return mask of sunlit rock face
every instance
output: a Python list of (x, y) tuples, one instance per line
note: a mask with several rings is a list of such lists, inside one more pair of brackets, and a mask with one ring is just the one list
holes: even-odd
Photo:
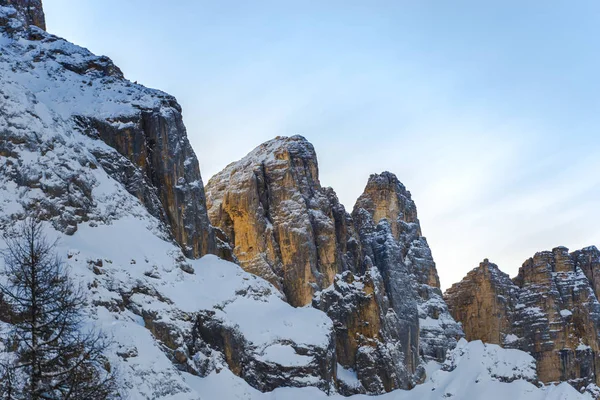
[[(102, 331), (111, 342), (106, 351), (106, 367), (116, 372), (120, 394), (123, 398), (196, 400), (202, 396), (186, 378), (232, 371), (255, 388), (267, 391), (282, 386), (313, 386), (330, 393), (335, 384), (335, 347), (332, 321), (316, 308), (294, 308), (284, 301), (278, 290), (267, 282), (242, 270), (239, 266), (210, 255), (194, 258), (219, 249), (207, 216), (198, 163), (188, 143), (178, 104), (172, 96), (128, 81), (108, 57), (101, 57), (27, 23), (22, 12), (12, 6), (0, 6), (0, 231), (5, 234), (29, 213), (39, 216), (50, 241), (57, 239), (54, 251), (68, 270), (76, 288), (82, 288), (87, 301), (82, 307), (82, 328)], [(17, 313), (5, 298), (0, 300), (0, 358), (6, 363), (10, 327)], [(7, 248), (4, 235), (0, 235), (0, 249)], [(4, 271), (4, 260), (0, 256), (0, 271)]]
[(281, 289), (290, 303), (295, 306), (303, 306), (311, 303), (314, 293), (331, 285), (336, 274), (346, 270), (357, 271), (360, 261), (360, 244), (350, 218), (331, 189), (320, 187), (317, 160), (313, 146), (301, 136), (279, 137), (263, 144), (241, 160), (231, 164), (210, 179), (207, 185), (207, 201), (210, 220), (227, 235), (240, 265), (246, 270), (263, 277)]
[(453, 316), (462, 323), (468, 340), (481, 340), (527, 351), (536, 358), (539, 378), (544, 382), (569, 381), (576, 389), (600, 382), (596, 372), (600, 365), (598, 359), (600, 324), (600, 304), (595, 293), (594, 277), (600, 261), (600, 254), (594, 246), (571, 253), (564, 247), (558, 247), (550, 251), (539, 252), (525, 262), (512, 281), (494, 265), (486, 261), (447, 291), (445, 297)]
[(464, 279), (447, 290), (444, 297), (454, 318), (462, 323), (467, 340), (481, 340), (486, 343), (503, 344), (506, 336), (511, 332), (512, 328), (515, 305), (518, 289), (508, 275), (499, 270), (498, 266), (485, 259), (478, 267), (469, 272)]
[(337, 360), (341, 367), (354, 370), (361, 385), (351, 388), (339, 388), (346, 393), (381, 393), (395, 389), (412, 387), (423, 378), (422, 360), (436, 359), (441, 361), (462, 335), (460, 327), (450, 316), (442, 299), (435, 265), (425, 239), (421, 235), (415, 206), (406, 190), (393, 174), (372, 175), (351, 216), (346, 212), (332, 189), (320, 187), (316, 154), (312, 145), (301, 136), (276, 138), (261, 145), (241, 160), (231, 164), (211, 179), (206, 186), (208, 212), (211, 223), (224, 234), (242, 268), (268, 280), (280, 289), (290, 304), (297, 306), (312, 304), (326, 313), (334, 323)]

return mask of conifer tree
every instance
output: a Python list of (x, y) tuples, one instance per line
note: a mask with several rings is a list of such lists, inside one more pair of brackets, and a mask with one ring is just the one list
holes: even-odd
[(5, 235), (6, 248), (2, 252), (4, 263), (4, 278), (0, 284), (0, 291), (3, 301), (11, 308), (12, 339), (4, 344), (5, 359), (0, 380), (0, 398), (8, 399), (55, 400), (99, 400), (108, 399), (115, 394), (114, 378), (103, 355), (108, 343), (102, 334), (84, 329), (82, 310), (86, 304), (84, 291), (72, 281), (67, 266), (56, 256), (56, 243), (52, 243), (44, 236), (42, 223), (35, 218), (29, 217), (14, 231)]

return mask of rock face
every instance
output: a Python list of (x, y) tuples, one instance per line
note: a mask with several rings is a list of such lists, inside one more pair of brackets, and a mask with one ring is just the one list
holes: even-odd
[[(400, 387), (409, 388), (423, 379), (422, 360), (440, 359), (462, 334), (439, 299), (439, 285), (431, 253), (421, 232), (410, 195), (391, 173), (373, 177), (355, 211), (356, 220), (344, 210), (331, 189), (319, 187), (315, 150), (301, 137), (281, 138), (256, 150), (244, 163), (233, 164), (217, 183), (210, 208), (221, 230), (209, 226), (198, 163), (188, 143), (179, 105), (172, 96), (128, 82), (109, 58), (100, 57), (45, 32), (40, 0), (0, 0), (0, 231), (11, 225), (29, 211), (36, 211), (51, 238), (60, 238), (56, 250), (89, 298), (84, 308), (85, 321), (115, 340), (106, 351), (107, 365), (118, 371), (119, 394), (127, 398), (196, 400), (214, 390), (216, 399), (233, 386), (240, 398), (268, 398), (253, 390), (269, 391), (285, 386), (282, 391), (314, 398), (337, 390), (344, 393), (379, 393)], [(453, 389), (444, 376), (447, 371), (459, 371), (471, 357), (481, 369), (466, 368), (481, 377), (506, 380), (529, 376), (529, 362), (507, 363), (494, 347), (461, 343), (438, 374), (419, 393)], [(9, 303), (0, 300), (0, 347), (4, 355), (14, 313)], [(231, 242), (242, 266), (273, 281), (278, 287), (212, 255), (190, 259), (213, 251), (225, 256)], [(574, 262), (594, 277), (598, 266), (591, 251), (581, 251)], [(291, 307), (279, 290), (296, 306), (312, 303), (313, 307)], [(0, 248), (6, 247), (0, 234)]]
[(314, 293), (331, 285), (336, 274), (346, 270), (357, 271), (360, 261), (360, 244), (349, 217), (331, 189), (322, 188), (319, 183), (317, 159), (313, 146), (299, 135), (288, 138), (279, 137), (260, 146), (240, 161), (233, 163), (211, 178), (206, 187), (208, 211), (211, 222), (228, 236), (235, 255), (244, 269), (266, 279), (282, 290), (291, 305), (302, 306), (311, 303)]
[[(418, 351), (410, 335), (414, 333), (410, 329), (414, 327), (398, 316), (390, 303), (390, 299), (386, 294), (384, 280), (377, 269), (373, 267), (362, 276), (356, 276), (349, 270), (337, 276), (333, 285), (318, 294), (313, 305), (327, 313), (334, 323), (337, 361), (342, 367), (354, 370), (361, 385), (350, 390), (341, 386), (339, 391), (349, 394), (360, 392), (373, 394), (387, 392), (397, 388), (410, 388), (423, 377), (423, 371), (417, 368), (419, 361), (414, 357)], [(410, 310), (410, 301), (406, 308)]]
[[(93, 152), (93, 157), (78, 156), (79, 167), (60, 163), (63, 171), (43, 166), (27, 171), (19, 166), (19, 159), (4, 166), (6, 174), (17, 176), (22, 186), (37, 187), (47, 195), (39, 206), (61, 231), (73, 234), (77, 229), (78, 223), (99, 218), (94, 212), (93, 188), (85, 178), (91, 168), (102, 167), (145, 205), (152, 215), (164, 222), (166, 235), (172, 238), (180, 245), (187, 256), (196, 257), (211, 253), (227, 257), (226, 248), (220, 247), (207, 217), (204, 189), (196, 157), (188, 141), (179, 106), (173, 96), (129, 82), (109, 58), (95, 55), (30, 25), (39, 25), (39, 15), (43, 16), (40, 1), (22, 1), (10, 2), (18, 8), (2, 7), (0, 26), (4, 27), (3, 33), (13, 40), (5, 43), (1, 57), (3, 82), (1, 90), (7, 100), (1, 103), (3, 135), (0, 152), (9, 156), (21, 148), (48, 153), (47, 161), (64, 146), (77, 146), (73, 141), (67, 143), (53, 133), (57, 128), (37, 121), (30, 131), (21, 129), (20, 114), (12, 108), (27, 102), (31, 113), (48, 112), (55, 125), (70, 131), (80, 132), (93, 139), (89, 144), (77, 144)], [(37, 85), (34, 93), (24, 85), (25, 79)], [(78, 96), (64, 96), (70, 89), (78, 91)], [(23, 102), (14, 96), (27, 96)], [(83, 168), (85, 172), (79, 173), (76, 168)]]
[[(243, 271), (239, 266), (208, 254), (200, 259), (187, 259), (218, 249), (205, 209), (203, 187), (196, 159), (187, 141), (179, 107), (172, 96), (127, 81), (107, 57), (100, 57), (27, 23), (21, 10), (0, 5), (0, 231), (4, 233), (31, 210), (39, 216), (50, 239), (59, 238), (55, 253), (68, 266), (75, 284), (84, 287), (88, 302), (82, 310), (85, 322), (106, 333), (112, 342), (105, 354), (110, 367), (118, 371), (119, 394), (126, 398), (195, 400), (206, 396), (188, 382), (201, 376), (233, 372), (261, 391), (283, 386), (313, 386), (330, 393), (336, 382), (335, 345), (332, 321), (322, 312), (312, 307), (294, 308), (284, 301), (279, 291), (265, 280)], [(8, 360), (5, 346), (15, 314), (7, 300), (0, 299), (0, 357), (3, 363)], [(7, 245), (0, 234), (0, 249)], [(0, 256), (0, 273), (5, 269)]]
[(485, 259), (478, 267), (469, 272), (464, 279), (447, 290), (444, 297), (454, 318), (462, 323), (467, 341), (480, 340), (486, 343), (504, 344), (506, 338), (512, 330), (514, 316), (515, 302), (518, 296), (519, 289), (506, 274), (499, 270), (498, 266)]
[(342, 368), (355, 370), (360, 386), (348, 389), (338, 382), (338, 389), (346, 393), (380, 393), (399, 388), (410, 388), (422, 378), (421, 359), (443, 361), (447, 350), (453, 348), (462, 334), (460, 327), (450, 316), (441, 296), (437, 274), (431, 253), (421, 233), (415, 206), (406, 190), (393, 174), (385, 173), (371, 177), (352, 214), (348, 214), (331, 188), (322, 188), (319, 183), (317, 158), (313, 146), (301, 136), (276, 138), (258, 147), (240, 161), (231, 164), (211, 179), (206, 186), (208, 211), (211, 223), (224, 233), (237, 259), (243, 268), (268, 280), (282, 290), (290, 304), (297, 306), (310, 304), (326, 313), (334, 322), (337, 361)]
[(0, 0), (0, 6), (13, 6), (17, 10), (19, 18), (26, 26), (36, 26), (46, 31), (45, 16), (42, 4), (42, 0)]
[(595, 278), (600, 259), (600, 254), (594, 246), (571, 253), (563, 246), (552, 250), (537, 253), (523, 264), (517, 276), (512, 281), (494, 265), (486, 260), (446, 292), (445, 297), (453, 316), (461, 322), (469, 341), (478, 339), (529, 352), (536, 359), (538, 375), (542, 382), (568, 381), (577, 389), (592, 384), (598, 385), (600, 381), (597, 371), (600, 366), (599, 354), (600, 344), (600, 304), (595, 293)]
[[(436, 266), (426, 240), (422, 235), (415, 204), (410, 194), (393, 173), (385, 172), (378, 175), (371, 175), (364, 191), (357, 201), (352, 214), (360, 236), (367, 262), (371, 262), (379, 268), (388, 287), (386, 289), (397, 315), (403, 316), (405, 329), (410, 333), (411, 343), (409, 347), (418, 349), (418, 353), (412, 355), (415, 362), (419, 353), (425, 359), (444, 360), (448, 349), (452, 349), (463, 335), (461, 328), (450, 315), (442, 296)], [(416, 307), (412, 306), (413, 301)]]
[(218, 254), (215, 235), (207, 217), (204, 187), (200, 173), (198, 161), (188, 141), (181, 115), (181, 108), (173, 97), (164, 94), (159, 104), (152, 108), (140, 109), (134, 115), (114, 116), (107, 120), (86, 116), (75, 116), (80, 130), (91, 137), (100, 139), (115, 149), (137, 168), (131, 171), (134, 176), (123, 175), (123, 171), (128, 171), (122, 166), (110, 168), (117, 161), (98, 152), (103, 167), (114, 172), (114, 176), (127, 186), (132, 194), (139, 198), (155, 216), (170, 226), (173, 237), (182, 247), (187, 257), (199, 257), (205, 254)]

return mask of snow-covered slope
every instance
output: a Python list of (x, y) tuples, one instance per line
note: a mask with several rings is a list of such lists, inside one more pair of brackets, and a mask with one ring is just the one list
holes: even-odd
[[(118, 127), (122, 136), (135, 127), (122, 126), (127, 117), (138, 115), (140, 108), (166, 114), (174, 112), (176, 102), (171, 96), (126, 81), (109, 60), (48, 34), (33, 26), (24, 29), (11, 7), (0, 7), (0, 218), (0, 230), (11, 226), (30, 209), (45, 218), (48, 235), (60, 239), (58, 253), (72, 269), (73, 276), (89, 290), (89, 321), (114, 337), (115, 344), (109, 357), (131, 399), (161, 398), (196, 399), (200, 397), (183, 380), (180, 370), (202, 375), (237, 363), (243, 366), (236, 373), (258, 386), (281, 369), (279, 385), (315, 385), (326, 391), (331, 385), (328, 362), (332, 363), (331, 321), (321, 312), (312, 308), (294, 309), (282, 300), (278, 291), (265, 281), (247, 273), (235, 265), (211, 256), (196, 260), (186, 259), (182, 248), (174, 241), (167, 218), (161, 219), (129, 185), (136, 176), (145, 172), (96, 135), (81, 129), (81, 116), (105, 121)], [(182, 178), (174, 183), (183, 194), (203, 186), (200, 180), (190, 182), (182, 171)], [(194, 157), (183, 163), (188, 168), (194, 169)], [(190, 145), (182, 139), (175, 147), (184, 148)], [(158, 190), (150, 185), (148, 191)]]
[[(301, 355), (294, 349), (304, 349), (309, 354), (311, 348), (329, 348), (331, 322), (325, 315), (311, 308), (294, 309), (282, 300), (278, 292), (267, 282), (245, 272), (236, 265), (209, 255), (199, 260), (185, 260), (173, 245), (157, 237), (147, 229), (145, 221), (138, 218), (126, 217), (108, 225), (82, 226), (74, 236), (62, 236), (59, 251), (65, 257), (80, 281), (90, 287), (90, 300), (94, 306), (90, 310), (91, 319), (116, 339), (112, 357), (124, 385), (129, 388), (131, 398), (197, 398), (198, 394), (189, 388), (180, 370), (201, 373), (227, 368), (227, 361), (223, 355), (198, 340), (191, 339), (199, 328), (198, 314), (203, 311), (210, 312), (212, 318), (241, 335), (252, 349), (248, 351), (266, 363), (284, 366), (304, 366), (315, 362), (310, 355)], [(319, 376), (297, 375), (318, 385)]]
[[(422, 384), (409, 391), (399, 390), (379, 396), (354, 395), (348, 398), (354, 400), (376, 399), (381, 400), (441, 400), (445, 399), (476, 400), (563, 400), (592, 399), (589, 394), (582, 395), (567, 383), (539, 388), (525, 379), (535, 379), (535, 360), (526, 353), (516, 350), (507, 350), (495, 345), (486, 345), (479, 341), (467, 343), (463, 338), (454, 350), (449, 353), (447, 361), (442, 365), (432, 362), (428, 365), (428, 379)], [(339, 400), (345, 398), (339, 395), (329, 396), (312, 388), (293, 389), (289, 388), (282, 388), (269, 393), (261, 393), (251, 388), (227, 370), (219, 374), (213, 374), (201, 379), (190, 376), (186, 377), (187, 381), (197, 390), (210, 398), (244, 399), (251, 400), (287, 400), (322, 399)]]
[[(0, 230), (4, 231), (30, 210), (42, 214), (47, 235), (58, 240), (57, 254), (70, 266), (73, 278), (87, 289), (89, 304), (85, 310), (88, 324), (104, 331), (114, 341), (107, 354), (122, 387), (121, 394), (128, 399), (300, 399), (341, 398), (331, 391), (337, 378), (352, 384), (355, 378), (351, 370), (336, 369), (332, 321), (322, 312), (310, 307), (293, 309), (270, 283), (210, 254), (194, 261), (183, 256), (202, 250), (202, 232), (193, 230), (204, 225), (185, 226), (177, 233), (177, 221), (193, 221), (175, 210), (165, 217), (170, 191), (199, 201), (203, 183), (179, 171), (179, 177), (161, 192), (160, 181), (146, 181), (145, 159), (138, 162), (117, 143), (107, 144), (137, 130), (139, 110), (152, 110), (152, 115), (179, 118), (176, 104), (171, 96), (128, 82), (110, 61), (32, 27), (24, 28), (11, 7), (0, 7), (0, 210)], [(442, 369), (431, 363), (428, 381), (409, 392), (397, 391), (381, 396), (386, 399), (433, 398), (483, 398), (546, 399), (581, 398), (569, 385), (539, 389), (521, 378), (532, 379), (531, 359), (524, 353), (462, 341)], [(82, 117), (109, 125), (104, 138), (89, 131), (95, 124), (82, 125)], [(181, 165), (194, 169), (195, 156), (180, 151)], [(178, 151), (190, 145), (180, 135), (170, 149)], [(273, 392), (263, 393), (254, 388), (280, 387)], [(174, 139), (169, 128), (165, 140)], [(0, 249), (6, 245), (0, 238)]]

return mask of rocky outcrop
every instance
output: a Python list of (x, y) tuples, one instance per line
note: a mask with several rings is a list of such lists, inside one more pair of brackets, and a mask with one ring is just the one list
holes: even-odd
[(211, 222), (228, 236), (235, 255), (244, 269), (266, 279), (282, 290), (291, 305), (302, 306), (311, 303), (314, 293), (331, 285), (336, 274), (346, 270), (357, 271), (360, 261), (360, 246), (350, 218), (331, 189), (322, 188), (319, 181), (317, 160), (313, 146), (300, 135), (287, 138), (279, 137), (258, 147), (240, 161), (231, 164), (210, 179), (206, 187), (208, 211)]
[[(333, 388), (335, 365), (335, 348), (331, 335), (327, 346), (308, 345), (284, 340), (280, 343), (274, 343), (262, 351), (256, 348), (256, 345), (248, 341), (237, 327), (229, 325), (215, 315), (215, 311), (203, 311), (198, 314), (192, 333), (193, 342), (187, 349), (195, 349), (209, 358), (213, 351), (219, 352), (230, 370), (235, 374), (241, 377), (252, 386), (264, 392), (268, 392), (281, 387), (294, 387), (315, 386), (328, 394)], [(290, 349), (290, 353), (302, 362), (271, 356), (282, 352), (286, 349)], [(210, 368), (204, 370), (198, 371), (203, 375), (210, 372)]]
[(310, 303), (327, 313), (334, 323), (337, 360), (341, 367), (355, 371), (360, 385), (350, 391), (338, 384), (338, 389), (348, 393), (380, 393), (399, 388), (410, 388), (423, 377), (421, 359), (441, 361), (462, 335), (460, 327), (450, 316), (441, 296), (436, 268), (426, 241), (421, 235), (415, 206), (406, 190), (393, 174), (372, 175), (351, 216), (346, 211), (331, 188), (322, 188), (319, 183), (317, 158), (313, 146), (301, 136), (276, 138), (259, 146), (240, 161), (231, 164), (211, 179), (206, 186), (208, 211), (211, 223), (223, 232), (243, 268), (268, 280), (282, 290), (291, 305), (302, 306)]
[(26, 26), (36, 26), (46, 31), (45, 16), (42, 4), (42, 0), (0, 0), (0, 6), (12, 6), (17, 10), (19, 18)]
[[(380, 393), (400, 387), (413, 387), (418, 363), (418, 329), (416, 304), (409, 297), (392, 309), (387, 291), (400, 290), (400, 285), (383, 283), (396, 278), (405, 287), (410, 287), (407, 280), (400, 277), (401, 272), (394, 271), (382, 278), (378, 271), (375, 277), (368, 274), (363, 277), (361, 271), (368, 270), (362, 255), (362, 246), (352, 218), (346, 211), (331, 188), (322, 188), (319, 183), (317, 158), (313, 146), (301, 136), (276, 138), (259, 146), (243, 159), (230, 165), (212, 178), (207, 185), (207, 204), (211, 223), (220, 229), (228, 238), (237, 260), (245, 270), (267, 279), (282, 291), (291, 305), (298, 306), (311, 304), (327, 313), (335, 323), (337, 360), (341, 366), (355, 371), (362, 386), (353, 392)], [(396, 253), (388, 254), (383, 250), (378, 252), (382, 259), (389, 258), (390, 269), (405, 268), (396, 263)], [(405, 312), (412, 323), (406, 323), (400, 311)]]
[[(65, 146), (77, 147), (92, 152), (79, 151), (75, 164), (58, 164), (63, 171), (38, 165), (27, 168), (19, 165), (20, 161), (4, 164), (5, 173), (13, 176), (24, 186), (40, 188), (46, 195), (43, 204), (24, 206), (40, 208), (59, 230), (73, 235), (79, 223), (99, 218), (95, 213), (96, 206), (91, 192), (94, 188), (90, 171), (100, 166), (142, 202), (152, 214), (164, 223), (164, 233), (178, 243), (188, 257), (198, 257), (210, 253), (232, 259), (225, 246), (220, 246), (207, 217), (204, 189), (197, 159), (188, 141), (179, 106), (173, 96), (129, 82), (107, 56), (99, 56), (29, 25), (41, 25), (39, 18), (44, 17), (40, 1), (10, 0), (15, 7), (1, 7), (0, 28), (9, 40), (4, 44), (0, 58), (3, 76), (14, 75), (15, 81), (4, 80), (1, 90), (6, 100), (1, 103), (3, 136), (0, 152), (6, 156), (16, 155), (18, 147), (41, 152), (47, 164)], [(47, 112), (54, 126), (37, 120), (29, 130), (21, 129), (20, 111), (14, 107), (28, 103), (32, 114)], [(91, 143), (66, 142), (55, 134), (57, 127), (71, 132), (78, 131), (93, 139)], [(20, 83), (25, 77), (37, 85), (35, 93), (31, 92)], [(64, 81), (77, 90), (77, 95), (65, 96)], [(27, 96), (22, 103), (16, 96)]]
[(393, 231), (388, 221), (384, 219), (380, 223), (376, 224), (365, 210), (358, 211), (355, 207), (354, 218), (360, 234), (365, 260), (365, 267), (375, 266), (382, 277), (383, 287), (389, 307), (381, 305), (389, 322), (393, 325), (390, 330), (396, 331), (404, 356), (404, 364), (408, 372), (414, 373), (419, 365), (419, 321), (415, 288), (409, 272), (403, 261), (401, 249), (393, 235)]
[(600, 383), (598, 352), (600, 348), (600, 304), (594, 290), (594, 272), (600, 261), (598, 249), (591, 247), (571, 253), (563, 246), (552, 250), (537, 253), (523, 264), (517, 276), (512, 281), (495, 266), (486, 260), (446, 292), (445, 297), (453, 316), (461, 322), (469, 341), (478, 339), (526, 351), (533, 355), (537, 362), (538, 377), (544, 382), (568, 381), (578, 389), (587, 385)]
[[(171, 228), (172, 235), (188, 257), (199, 257), (205, 254), (218, 254), (215, 235), (207, 217), (204, 187), (200, 173), (198, 161), (188, 141), (181, 115), (181, 109), (173, 97), (163, 95), (159, 104), (153, 108), (141, 109), (135, 115), (115, 116), (105, 120), (91, 117), (75, 116), (80, 130), (92, 137), (100, 139), (115, 149), (136, 167), (134, 173), (140, 173), (131, 179), (120, 180), (144, 203), (154, 216), (162, 220)], [(112, 159), (100, 156), (99, 161), (110, 170)], [(116, 179), (127, 168), (119, 168), (114, 170)]]
[[(439, 280), (435, 264), (426, 240), (422, 235), (415, 204), (410, 194), (394, 174), (387, 172), (371, 175), (364, 191), (357, 201), (352, 214), (360, 236), (366, 258), (380, 270), (388, 286), (387, 291), (391, 298), (392, 305), (397, 308), (395, 313), (404, 319), (404, 325), (412, 341), (409, 347), (416, 348), (422, 357), (427, 360), (432, 359), (443, 361), (448, 350), (453, 348), (463, 335), (461, 328), (450, 315), (439, 287)], [(415, 307), (402, 308), (414, 302)], [(418, 352), (411, 356), (416, 360)]]
[[(112, 343), (106, 350), (107, 364), (117, 372), (120, 396), (130, 398), (177, 399), (219, 398), (238, 391), (241, 397), (259, 395), (245, 383), (263, 392), (282, 387), (314, 387), (291, 394), (313, 398), (317, 388), (328, 393), (379, 393), (401, 387), (408, 388), (423, 380), (422, 360), (439, 359), (462, 333), (439, 298), (439, 284), (431, 252), (421, 232), (410, 195), (391, 173), (372, 177), (352, 217), (347, 213), (331, 189), (320, 187), (313, 147), (300, 137), (281, 138), (260, 148), (242, 164), (234, 164), (216, 185), (213, 214), (220, 228), (209, 226), (198, 164), (186, 138), (179, 105), (170, 95), (130, 83), (108, 57), (100, 57), (44, 32), (41, 1), (5, 0), (0, 5), (0, 193), (0, 231), (35, 208), (52, 238), (59, 237), (57, 256), (63, 257), (75, 283), (84, 289), (89, 301), (84, 307), (85, 323), (107, 333)], [(489, 345), (460, 343), (442, 369), (420, 390), (464, 398), (465, 386), (449, 384), (443, 374), (464, 378), (461, 368), (469, 370), (468, 381), (530, 378), (530, 359), (505, 356)], [(243, 267), (271, 279), (279, 288), (229, 262), (210, 255), (197, 260), (186, 258), (229, 249), (230, 240)], [(0, 298), (0, 346), (4, 352), (14, 314)], [(574, 262), (593, 275), (597, 266), (590, 252), (582, 252)], [(290, 307), (278, 289), (296, 306), (312, 303), (313, 307)]]
[(510, 336), (514, 320), (515, 302), (518, 297), (519, 288), (514, 284), (508, 275), (504, 273), (494, 264), (485, 259), (478, 267), (469, 272), (464, 279), (447, 290), (444, 297), (454, 318), (461, 322), (467, 341), (480, 340), (486, 343), (504, 344), (508, 336), (508, 343), (511, 343)]
[(367, 270), (363, 276), (356, 276), (349, 271), (337, 276), (333, 285), (322, 292), (316, 297), (313, 305), (327, 313), (334, 323), (337, 361), (341, 366), (354, 370), (361, 386), (345, 393), (368, 393), (373, 394), (387, 392), (397, 388), (411, 388), (423, 377), (423, 370), (418, 369), (418, 361), (414, 356), (418, 350), (411, 341), (411, 325), (397, 315), (386, 295), (384, 280), (377, 269), (373, 267)]

